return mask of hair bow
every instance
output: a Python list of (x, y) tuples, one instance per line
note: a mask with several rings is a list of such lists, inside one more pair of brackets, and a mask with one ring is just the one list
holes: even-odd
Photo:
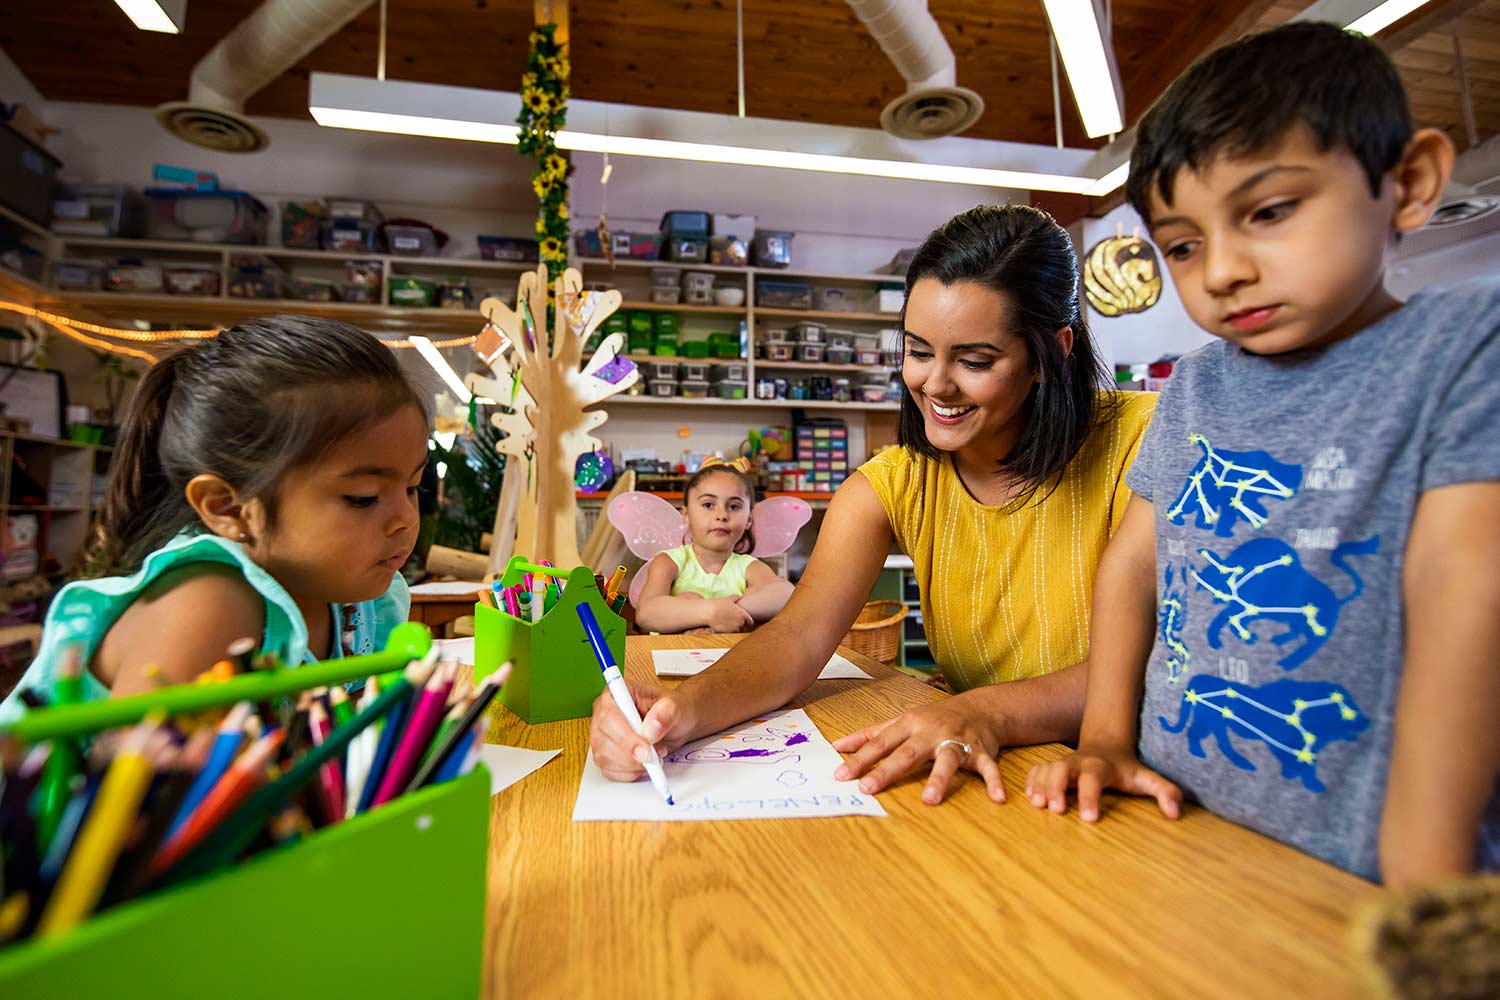
[(726, 460), (718, 456), (709, 456), (700, 463), (700, 471), (719, 466), (726, 466), (735, 470), (744, 475), (748, 475), (750, 471), (750, 460), (744, 456), (739, 456), (732, 460)]

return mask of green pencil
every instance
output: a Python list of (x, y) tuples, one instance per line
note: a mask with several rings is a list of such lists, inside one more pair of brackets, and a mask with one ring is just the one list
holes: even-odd
[[(45, 852), (53, 837), (70, 796), (69, 791), (73, 777), (78, 773), (82, 762), (82, 753), (77, 741), (68, 737), (57, 737), (52, 740), (51, 747), (36, 794), (36, 831), (39, 849)], [(82, 696), (82, 658), (80, 646), (74, 642), (65, 649), (56, 682), (55, 705), (61, 707), (78, 704)]]
[(402, 677), (385, 690), (347, 725), (332, 731), (323, 743), (311, 748), (279, 777), (250, 796), (195, 848), (168, 871), (161, 885), (168, 885), (204, 874), (230, 864), (244, 852), (267, 822), (309, 781), (315, 777), (322, 766), (344, 752), (348, 744), (362, 731), (423, 685), (436, 664), (436, 656), (431, 654), (408, 666)]
[(430, 630), (423, 624), (408, 622), (395, 626), (383, 652), (296, 667), (241, 674), (219, 683), (179, 685), (131, 696), (59, 707), (26, 714), (5, 731), (28, 743), (132, 725), (156, 710), (175, 715), (228, 705), (241, 701), (261, 702), (320, 686), (340, 684), (392, 669), (425, 656), (432, 644)]

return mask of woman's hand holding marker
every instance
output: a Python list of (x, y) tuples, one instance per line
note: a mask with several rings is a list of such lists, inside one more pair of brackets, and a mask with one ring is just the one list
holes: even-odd
[(958, 769), (963, 768), (981, 775), (990, 798), (997, 803), (1007, 800), (995, 755), (1003, 740), (1003, 722), (985, 709), (976, 692), (967, 692), (908, 712), (898, 718), (855, 732), (832, 743), (837, 751), (854, 754), (833, 774), (837, 780), (851, 780), (864, 775), (858, 787), (867, 794), (877, 793), (931, 760), (933, 765), (921, 798), (927, 805), (941, 804)]
[(637, 734), (606, 689), (594, 703), (590, 731), (590, 743), (595, 762), (608, 779), (616, 781), (633, 781), (644, 775), (651, 745), (663, 757), (680, 747), (693, 729), (693, 721), (674, 696), (658, 688), (625, 680), (642, 719), (642, 734)]

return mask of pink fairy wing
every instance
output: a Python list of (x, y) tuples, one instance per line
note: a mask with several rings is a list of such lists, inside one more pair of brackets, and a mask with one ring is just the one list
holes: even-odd
[(789, 549), (795, 541), (800, 529), (812, 518), (812, 509), (806, 501), (790, 497), (774, 497), (761, 501), (752, 508), (752, 523), (756, 544), (752, 554), (757, 557), (770, 557), (779, 555)]
[(659, 552), (685, 544), (687, 527), (685, 519), (680, 511), (661, 498), (649, 493), (634, 491), (622, 494), (610, 502), (606, 511), (609, 520), (621, 533), (630, 551), (647, 562)]

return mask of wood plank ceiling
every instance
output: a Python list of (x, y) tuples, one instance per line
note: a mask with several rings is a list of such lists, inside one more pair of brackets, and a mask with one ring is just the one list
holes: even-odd
[[(185, 98), (189, 72), (199, 57), (255, 7), (260, 0), (189, 0), (187, 30), (181, 37), (137, 31), (111, 0), (8, 0), (0, 22), (0, 46), (49, 100), (151, 105)], [(735, 3), (728, 0), (580, 0), (572, 9), (575, 96), (596, 100), (730, 113), (735, 110)], [(903, 81), (842, 0), (745, 0), (747, 111), (756, 116), (878, 128), (880, 108), (904, 89)], [(1049, 144), (1055, 132), (1046, 21), (1039, 0), (929, 0), (957, 57), (959, 83), (981, 93), (987, 108), (970, 136)], [(389, 0), (388, 74), (391, 78), (499, 89), (516, 89), (523, 67), (532, 10), (531, 0)], [(1187, 64), (1218, 41), (1282, 21), (1308, 5), (1306, 0), (1263, 0), (1235, 5), (1184, 0), (1112, 0), (1113, 38), (1132, 122)], [(306, 118), (306, 75), (313, 70), (374, 75), (379, 11), (373, 7), (248, 102), (250, 114)], [(1395, 51), (1419, 123), (1444, 128), (1466, 149), (1452, 34), (1445, 24)], [(1479, 140), (1500, 133), (1500, 0), (1469, 1), (1455, 7)], [(1063, 126), (1068, 145), (1100, 145), (1085, 139), (1064, 81)]]

